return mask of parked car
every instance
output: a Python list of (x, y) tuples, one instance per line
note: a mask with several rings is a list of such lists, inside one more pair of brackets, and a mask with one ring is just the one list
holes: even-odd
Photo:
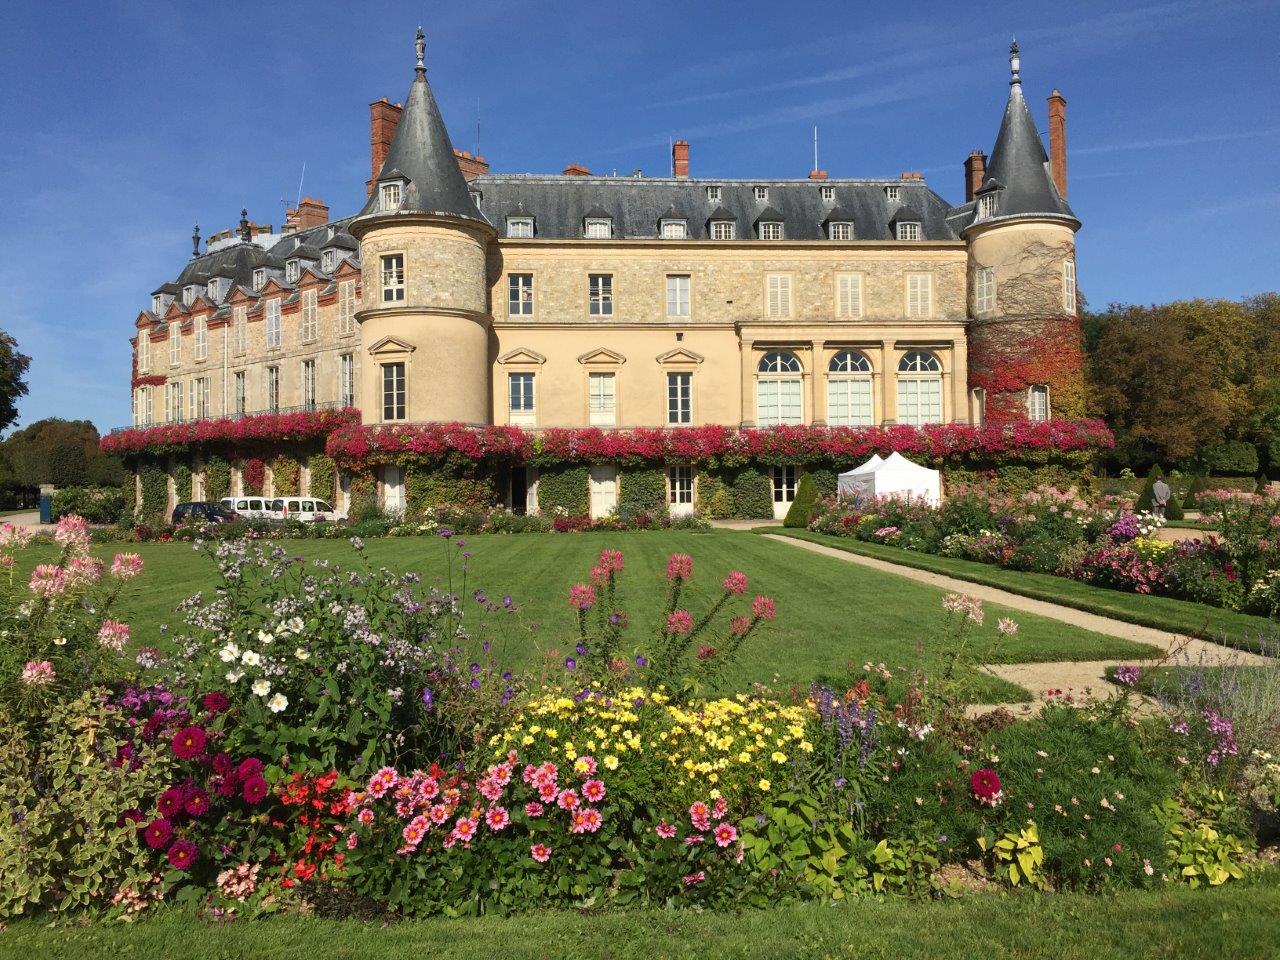
[(209, 502), (184, 502), (176, 505), (173, 511), (171, 519), (172, 524), (176, 526), (186, 523), (226, 523), (240, 519), (239, 515), (233, 510), (228, 510), (220, 504)]
[(345, 512), (337, 511), (325, 501), (311, 497), (283, 497), (270, 501), (269, 516), (273, 519), (281, 521), (294, 520), (305, 522), (328, 521), (344, 521), (349, 518)]
[(219, 501), (220, 506), (224, 509), (233, 511), (246, 519), (272, 519), (271, 500), (258, 496), (225, 497)]

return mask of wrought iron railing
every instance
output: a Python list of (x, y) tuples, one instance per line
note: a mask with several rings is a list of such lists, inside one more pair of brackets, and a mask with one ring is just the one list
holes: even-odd
[(113, 434), (128, 430), (190, 423), (202, 420), (236, 420), (251, 416), (285, 414), (332, 409), (342, 409), (353, 404), (335, 400), (284, 407), (268, 408), (243, 412), (164, 420), (155, 420), (150, 423), (112, 427), (108, 434)]

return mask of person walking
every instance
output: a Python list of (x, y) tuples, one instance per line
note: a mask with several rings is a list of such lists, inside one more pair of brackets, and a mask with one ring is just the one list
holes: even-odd
[(1171, 498), (1172, 492), (1170, 487), (1162, 477), (1158, 477), (1153, 485), (1152, 494), (1153, 514), (1160, 519), (1165, 519), (1167, 508)]

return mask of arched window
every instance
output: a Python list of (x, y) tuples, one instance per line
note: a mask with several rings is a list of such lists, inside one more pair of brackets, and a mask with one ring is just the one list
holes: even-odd
[(761, 426), (803, 423), (803, 396), (801, 364), (794, 354), (784, 351), (773, 351), (765, 355), (758, 364), (757, 387), (757, 423)]
[(828, 369), (827, 398), (827, 424), (834, 426), (864, 426), (873, 424), (872, 366), (866, 356), (858, 351), (846, 350), (837, 353), (831, 358)]
[(905, 354), (900, 361), (898, 368), (898, 422), (917, 425), (942, 422), (942, 368), (938, 359), (933, 353), (922, 351), (913, 351)]

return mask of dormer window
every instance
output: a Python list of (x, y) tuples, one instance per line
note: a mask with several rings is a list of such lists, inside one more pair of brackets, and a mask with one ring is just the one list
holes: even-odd
[(783, 226), (782, 222), (776, 221), (761, 221), (758, 226), (760, 240), (783, 240)]
[(613, 237), (612, 218), (592, 217), (584, 219), (584, 237), (591, 239), (608, 239)]
[(834, 187), (826, 185), (820, 187), (821, 200), (829, 202), (834, 200)]
[(189, 305), (194, 302), (197, 295), (198, 286), (193, 285), (184, 286), (182, 298), (184, 305)]
[(322, 271), (327, 273), (332, 272), (335, 260), (335, 254), (333, 250), (328, 249), (321, 252), (321, 265)]
[(663, 219), (660, 225), (662, 239), (687, 239), (687, 225), (685, 220), (681, 219)]
[(846, 221), (833, 221), (828, 224), (828, 239), (835, 241), (848, 241), (853, 239), (853, 223)]
[(331, 240), (335, 237), (336, 228), (332, 226), (328, 226), (326, 233), (326, 240)]
[(267, 278), (267, 272), (265, 268), (257, 268), (253, 271), (252, 280), (252, 288), (255, 292), (260, 290), (265, 286)]
[(996, 208), (996, 197), (994, 193), (988, 193), (978, 198), (977, 211), (977, 219), (986, 219), (994, 216)]
[(297, 281), (300, 275), (300, 260), (296, 258), (287, 261), (285, 273), (286, 281), (292, 283)]
[(208, 281), (206, 291), (208, 298), (215, 302), (219, 301), (221, 288), (221, 281), (217, 277)]
[(731, 240), (735, 239), (736, 225), (734, 221), (730, 220), (717, 220), (711, 222), (711, 238), (715, 240)]
[(530, 238), (534, 237), (534, 230), (535, 226), (533, 217), (525, 216), (514, 216), (507, 218), (507, 235), (511, 238)]
[(717, 203), (721, 200), (721, 186), (708, 186), (706, 189), (706, 197), (708, 202)]
[(753, 196), (756, 201), (767, 201), (768, 197), (768, 188), (764, 186), (755, 186), (753, 189)]
[(900, 200), (900, 188), (897, 186), (886, 186), (885, 189), (886, 199), (891, 202), (896, 202)]
[(473, 189), (469, 191), (469, 194), (473, 203), (478, 207), (480, 207), (483, 201), (483, 195), (481, 191)]
[(163, 298), (161, 294), (156, 294), (152, 295), (151, 308), (152, 313), (157, 314), (161, 313), (163, 309)]
[(897, 239), (904, 241), (914, 241), (920, 239), (920, 223), (907, 221), (902, 221), (897, 223)]
[(402, 186), (400, 182), (383, 183), (380, 187), (380, 209), (387, 211), (394, 211), (400, 207), (402, 200)]

